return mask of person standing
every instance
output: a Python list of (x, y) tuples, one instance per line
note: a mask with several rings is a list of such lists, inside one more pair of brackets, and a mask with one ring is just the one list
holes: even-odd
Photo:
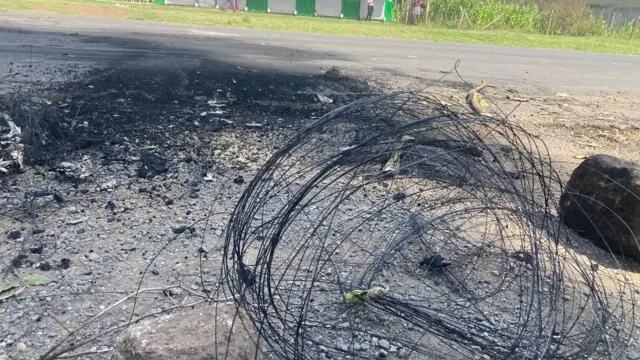
[(375, 0), (367, 0), (367, 10), (366, 21), (371, 22), (373, 13), (374, 12)]
[(419, 19), (421, 14), (422, 4), (422, 0), (415, 0), (414, 3), (414, 14), (413, 12), (414, 18), (414, 25), (420, 24), (419, 23)]
[(237, 11), (237, 0), (226, 0), (221, 8), (221, 10), (228, 9), (229, 5), (230, 2), (231, 4), (234, 13), (235, 12)]

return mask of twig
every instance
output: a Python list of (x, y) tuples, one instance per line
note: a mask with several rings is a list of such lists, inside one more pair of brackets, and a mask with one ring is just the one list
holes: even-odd
[(64, 354), (79, 348), (94, 341), (99, 338), (110, 333), (138, 322), (148, 317), (165, 313), (178, 308), (194, 307), (203, 303), (208, 302), (208, 299), (203, 299), (192, 303), (175, 305), (164, 309), (142, 315), (132, 320), (121, 323), (95, 335), (85, 340), (70, 346), (66, 349), (61, 350), (48, 356), (41, 357), (40, 360), (53, 360), (58, 358)]
[(176, 288), (176, 286), (167, 286), (163, 287), (148, 288), (142, 289), (130, 294), (106, 308), (102, 311), (94, 316), (76, 329), (70, 332), (56, 345), (50, 349), (50, 350), (40, 357), (40, 360), (46, 360), (54, 359), (58, 356), (73, 350), (78, 347), (70, 348), (62, 352), (58, 352), (53, 355), (55, 356), (48, 356), (51, 354), (58, 348), (68, 339), (78, 332), (92, 323), (103, 315), (110, 311), (124, 302), (140, 294), (145, 292), (166, 291), (172, 288)]
[(469, 17), (467, 12), (466, 11), (465, 9), (464, 14), (466, 18), (469, 23), (470, 26), (473, 27), (473, 24)]
[(500, 15), (495, 19), (483, 27), (481, 30), (484, 30), (497, 21), (505, 15), (505, 13), (503, 13)]
[[(182, 308), (193, 307), (202, 303), (212, 301), (207, 296), (193, 291), (178, 285), (169, 285), (171, 286), (158, 287), (141, 289), (128, 295), (106, 308), (102, 311), (94, 316), (76, 329), (70, 332), (57, 344), (46, 353), (39, 358), (39, 360), (54, 360), (62, 355), (72, 351), (94, 341), (100, 337), (122, 328), (128, 326), (151, 316), (165, 313), (178, 308)], [(59, 348), (71, 337), (117, 306), (130, 299), (138, 296), (139, 294), (147, 292), (167, 292), (173, 288), (178, 288), (184, 291), (188, 294), (192, 296), (201, 298), (201, 300), (187, 304), (183, 302), (158, 311), (145, 314), (112, 327), (81, 342), (75, 344), (64, 349), (56, 351), (55, 350)], [(232, 300), (233, 298), (216, 300), (215, 302), (224, 302)]]

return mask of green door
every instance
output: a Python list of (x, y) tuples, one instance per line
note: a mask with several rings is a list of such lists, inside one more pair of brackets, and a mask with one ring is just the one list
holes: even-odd
[(344, 18), (351, 19), (360, 19), (360, 0), (342, 0), (342, 13)]
[(296, 0), (296, 9), (297, 15), (314, 15), (315, 11), (315, 0)]
[(266, 12), (268, 8), (268, 0), (247, 0), (247, 5), (246, 5), (249, 11), (260, 12)]

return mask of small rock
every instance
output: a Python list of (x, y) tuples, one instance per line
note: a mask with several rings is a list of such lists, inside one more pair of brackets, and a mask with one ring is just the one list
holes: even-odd
[(568, 93), (564, 92), (559, 92), (561, 93), (557, 93), (556, 96), (562, 98), (566, 98), (570, 96)]
[(263, 124), (255, 123), (249, 123), (245, 124), (245, 127), (251, 129), (262, 128), (263, 126)]
[(169, 206), (174, 205), (174, 200), (172, 199), (168, 199), (165, 201), (165, 205)]
[(395, 346), (391, 345), (389, 349), (389, 352), (394, 353), (398, 351), (398, 348)]
[(81, 217), (83, 218), (78, 218), (69, 220), (67, 221), (67, 225), (76, 225), (84, 222), (88, 220), (88, 218), (86, 217)]
[(8, 235), (8, 239), (12, 240), (16, 240), (22, 237), (21, 231), (14, 230), (16, 231), (10, 231)]
[(386, 350), (389, 350), (391, 345), (390, 344), (387, 340), (383, 339), (380, 339), (378, 342), (378, 346)]
[(24, 343), (20, 342), (15, 345), (15, 346), (18, 351), (23, 351), (27, 350), (27, 345)]
[(194, 227), (186, 226), (177, 226), (179, 227), (172, 228), (173, 233), (176, 234), (181, 234), (187, 231), (187, 230), (192, 234), (196, 232), (196, 230)]
[(262, 354), (257, 348), (253, 340), (256, 336), (246, 315), (237, 309), (234, 304), (217, 305), (214, 310), (210, 308), (202, 308), (179, 314), (172, 314), (142, 322), (130, 327), (118, 340), (115, 347), (116, 358), (122, 360), (134, 360), (214, 359), (247, 359), (260, 360), (264, 358)]
[(160, 156), (156, 154), (148, 152), (144, 152), (142, 155), (142, 163), (138, 171), (138, 176), (144, 178), (152, 178), (164, 173), (168, 171), (167, 160)]
[(369, 343), (365, 342), (360, 344), (360, 349), (363, 351), (367, 351), (371, 348), (370, 347)]
[(375, 356), (380, 359), (385, 358), (387, 358), (388, 354), (387, 351), (383, 350), (378, 350), (380, 351), (377, 351)]
[(349, 349), (346, 343), (345, 345), (344, 339), (341, 338), (337, 340), (336, 345), (338, 349), (345, 352), (349, 350)]
[(627, 354), (627, 359), (630, 360), (639, 360), (640, 358), (640, 354), (634, 351), (632, 351)]
[(335, 79), (341, 78), (343, 76), (342, 73), (342, 72), (338, 67), (334, 66), (325, 72), (324, 76), (328, 78)]
[(215, 235), (218, 236), (222, 236), (223, 232), (221, 229), (216, 229), (215, 231)]
[(95, 262), (101, 261), (100, 260), (100, 256), (98, 254), (94, 253), (90, 253), (88, 257), (89, 260)]
[(238, 176), (232, 180), (236, 184), (243, 184), (245, 180), (243, 177), (243, 176), (240, 175)]
[(112, 211), (116, 211), (115, 210), (117, 207), (114, 201), (112, 200), (108, 200), (107, 205), (106, 203), (105, 209)]

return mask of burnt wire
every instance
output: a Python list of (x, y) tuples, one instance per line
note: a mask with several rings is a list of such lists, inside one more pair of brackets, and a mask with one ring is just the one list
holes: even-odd
[[(497, 359), (546, 359), (619, 358), (627, 346), (635, 315), (630, 282), (610, 279), (589, 269), (591, 265), (573, 251), (572, 234), (560, 224), (557, 215), (560, 176), (553, 170), (546, 147), (527, 132), (505, 118), (474, 114), (459, 106), (446, 106), (436, 95), (424, 92), (402, 92), (359, 101), (331, 112), (301, 131), (260, 169), (239, 200), (226, 228), (222, 274), (228, 291), (259, 336), (255, 343), (263, 353), (278, 359), (358, 358), (387, 357), (472, 359), (484, 356)], [(385, 294), (369, 297), (377, 289)]]

